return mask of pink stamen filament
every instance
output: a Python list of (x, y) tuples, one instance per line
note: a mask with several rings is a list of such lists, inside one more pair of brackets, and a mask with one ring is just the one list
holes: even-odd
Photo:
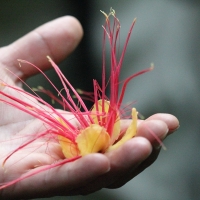
[(129, 82), (129, 81), (138, 76), (147, 72), (151, 71), (153, 68), (151, 67), (147, 69), (145, 69), (143, 70), (138, 72), (127, 78), (124, 82), (123, 87), (122, 85), (122, 90), (120, 95), (119, 100), (117, 104), (118, 109), (121, 105), (123, 100), (123, 99), (126, 89), (127, 85)]

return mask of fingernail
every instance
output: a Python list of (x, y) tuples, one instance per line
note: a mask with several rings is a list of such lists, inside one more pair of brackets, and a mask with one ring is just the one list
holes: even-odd
[(180, 125), (174, 129), (170, 129), (169, 132), (170, 133), (176, 132), (180, 127)]

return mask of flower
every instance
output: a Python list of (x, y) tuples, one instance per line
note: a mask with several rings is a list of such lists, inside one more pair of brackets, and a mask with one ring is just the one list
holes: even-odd
[[(135, 19), (133, 21), (119, 59), (117, 59), (117, 47), (120, 28), (120, 23), (113, 9), (111, 9), (109, 14), (102, 12), (106, 18), (105, 24), (103, 27), (104, 32), (103, 41), (103, 55), (102, 78), (102, 85), (100, 86), (95, 79), (93, 82), (94, 90), (92, 97), (94, 104), (91, 110), (87, 108), (81, 96), (80, 91), (75, 90), (56, 64), (53, 61), (50, 57), (48, 57), (49, 61), (62, 82), (63, 90), (59, 91), (48, 77), (35, 65), (24, 60), (19, 60), (20, 63), (27, 63), (37, 69), (46, 78), (56, 91), (61, 99), (61, 100), (54, 96), (50, 91), (46, 91), (41, 87), (32, 90), (34, 94), (31, 94), (18, 87), (10, 85), (5, 82), (1, 81), (1, 88), (7, 87), (7, 88), (18, 92), (19, 96), (14, 96), (5, 92), (2, 88), (0, 91), (1, 96), (0, 101), (12, 106), (42, 121), (45, 125), (46, 130), (37, 134), (10, 153), (4, 160), (3, 165), (17, 152), (21, 149), (27, 146), (37, 139), (51, 135), (60, 144), (62, 151), (66, 159), (55, 164), (46, 167), (41, 170), (15, 180), (1, 187), (0, 188), (6, 187), (43, 170), (58, 166), (64, 163), (72, 161), (91, 153), (103, 153), (111, 151), (117, 148), (123, 144), (128, 140), (135, 136), (137, 129), (137, 112), (135, 108), (132, 108), (132, 121), (126, 131), (121, 131), (120, 126), (121, 115), (123, 113), (121, 108), (123, 99), (127, 85), (131, 79), (152, 69), (153, 68), (148, 68), (130, 76), (124, 81), (120, 82), (119, 78), (125, 53), (131, 33), (135, 23)], [(62, 113), (46, 102), (36, 93), (38, 91), (43, 92), (47, 94), (62, 105), (64, 110), (70, 111), (71, 118), (77, 122), (76, 125), (68, 119), (66, 119)], [(111, 61), (110, 72), (110, 78), (106, 83), (106, 67), (105, 62), (106, 36), (107, 36), (110, 46)], [(105, 91), (108, 86), (110, 87), (110, 98), (107, 97)], [(78, 100), (78, 106), (74, 101), (73, 96)], [(119, 90), (120, 83), (122, 83), (122, 89)], [(113, 23), (109, 20), (113, 16)], [(17, 78), (19, 79), (26, 85), (18, 76)], [(12, 72), (6, 69), (15, 76)], [(25, 98), (20, 98), (22, 96)]]
[[(110, 44), (111, 58), (110, 81), (109, 80), (110, 88), (110, 98), (109, 101), (105, 94), (106, 85), (105, 76), (106, 69), (105, 68), (105, 60), (103, 60), (102, 80), (102, 84), (101, 88), (95, 79), (93, 83), (94, 85), (94, 105), (92, 109), (88, 111), (81, 98), (66, 80), (67, 85), (71, 88), (74, 94), (79, 101), (85, 112), (83, 117), (83, 114), (77, 106), (75, 106), (73, 101), (71, 97), (69, 98), (69, 92), (67, 95), (72, 105), (74, 105), (74, 108), (70, 109), (80, 124), (80, 127), (71, 129), (66, 121), (58, 117), (59, 122), (65, 127), (64, 133), (60, 134), (58, 137), (63, 153), (66, 158), (72, 158), (76, 156), (83, 156), (90, 153), (94, 153), (99, 152), (104, 153), (113, 150), (120, 146), (125, 142), (135, 136), (137, 127), (137, 112), (135, 108), (132, 109), (132, 122), (128, 128), (125, 133), (120, 132), (120, 109), (127, 84), (132, 78), (136, 76), (149, 70), (145, 70), (133, 75), (124, 81), (122, 88), (121, 94), (119, 94), (119, 77), (122, 64), (127, 45), (134, 25), (135, 23), (135, 19), (133, 22), (130, 30), (119, 61), (118, 62), (116, 53), (117, 47), (118, 37), (120, 29), (120, 23), (118, 19), (115, 14), (115, 11), (111, 8), (110, 12), (108, 15), (102, 11), (106, 18), (105, 26), (103, 26), (104, 32), (104, 52), (105, 50), (105, 36), (107, 35)], [(63, 77), (63, 76), (53, 61), (49, 57), (49, 60), (56, 71)], [(65, 134), (66, 130), (74, 136), (73, 138), (70, 138)], [(111, 27), (110, 19), (111, 15), (114, 18), (113, 27)], [(68, 90), (65, 86), (65, 90)]]

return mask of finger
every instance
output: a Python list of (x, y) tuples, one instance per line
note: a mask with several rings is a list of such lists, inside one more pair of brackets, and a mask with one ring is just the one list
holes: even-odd
[[(101, 188), (108, 187), (117, 181), (121, 179), (123, 179), (126, 174), (131, 172), (135, 170), (140, 163), (146, 159), (151, 153), (152, 149), (151, 145), (147, 139), (141, 137), (137, 137), (132, 139), (128, 141), (123, 145), (119, 148), (115, 150), (108, 153), (107, 156), (110, 161), (110, 167), (111, 165), (110, 171), (109, 171), (105, 174), (104, 174), (86, 186), (79, 189), (80, 193), (83, 195), (90, 194), (88, 193), (94, 192), (101, 189)], [(73, 194), (73, 191), (71, 191), (71, 194)], [(74, 193), (75, 195), (75, 190)]]
[(144, 137), (149, 140), (153, 147), (158, 148), (161, 146), (162, 142), (162, 141), (166, 136), (169, 130), (167, 124), (164, 122), (160, 120), (155, 120), (155, 119), (153, 120), (149, 120), (143, 121), (140, 123), (139, 123), (136, 136)]
[(126, 175), (114, 183), (109, 186), (108, 188), (117, 188), (122, 186), (127, 182), (140, 173), (145, 169), (151, 165), (157, 158), (159, 154), (160, 150), (161, 142), (166, 136), (168, 132), (168, 128), (169, 122), (168, 125), (163, 121), (159, 120), (156, 117), (145, 121), (140, 121), (139, 125), (138, 126), (137, 134), (136, 136), (144, 137), (149, 140), (154, 147), (155, 147), (152, 152), (150, 156), (143, 162), (133, 171), (129, 171)]
[(160, 120), (164, 122), (165, 122), (168, 127), (169, 131), (168, 134), (172, 133), (178, 129), (180, 125), (179, 126), (179, 122), (178, 119), (174, 116), (170, 114), (158, 113), (159, 114), (155, 114), (151, 116), (147, 119), (147, 121), (152, 120)]
[[(160, 143), (156, 140), (156, 136), (157, 137), (162, 140), (166, 137), (167, 133), (172, 133), (173, 129), (174, 131), (179, 127), (179, 123), (177, 119), (177, 118), (172, 115), (168, 114), (156, 114), (144, 121), (139, 122), (137, 135), (142, 136), (148, 139), (154, 147), (152, 152), (150, 156), (143, 162), (132, 172), (131, 171), (125, 175), (124, 174), (124, 179), (123, 177), (114, 183), (109, 186), (108, 188), (112, 189), (120, 187), (139, 174), (153, 163), (157, 158), (159, 154), (160, 150)], [(172, 130), (167, 130), (170, 129)]]
[[(179, 128), (179, 123), (178, 119), (174, 116), (170, 114), (160, 113), (156, 113), (158, 114), (155, 114), (151, 116), (145, 120), (138, 120), (138, 125), (144, 121), (156, 120), (160, 120), (164, 122), (165, 122), (168, 127), (169, 131), (169, 133), (173, 133), (175, 131)], [(121, 120), (122, 124), (121, 122), (121, 128), (122, 130), (126, 129), (125, 130), (130, 126), (131, 122), (131, 120)]]
[(42, 172), (21, 181), (14, 185), (7, 188), (3, 190), (3, 195), (8, 199), (34, 198), (55, 196), (62, 195), (69, 195), (69, 191), (73, 189), (78, 188), (90, 182), (110, 170), (110, 166), (107, 157), (101, 154), (91, 154), (80, 159), (73, 162), (62, 165), (59, 167), (53, 168), (49, 170), (46, 170)]
[(38, 72), (32, 67), (28, 67), (23, 65), (20, 69), (17, 59), (23, 59), (28, 61), (34, 64), (44, 70), (49, 69), (50, 65), (46, 57), (48, 55), (57, 63), (64, 59), (68, 55), (73, 51), (78, 44), (82, 37), (83, 33), (82, 27), (78, 21), (73, 17), (69, 16), (65, 16), (52, 21), (45, 24), (34, 30), (18, 40), (10, 45), (0, 49), (1, 56), (3, 55), (0, 61), (4, 66), (8, 67), (15, 73), (24, 78), (28, 77)]
[(159, 154), (160, 150), (161, 149), (153, 149), (153, 150), (150, 156), (135, 169), (133, 170), (128, 171), (126, 175), (125, 173), (124, 176), (119, 179), (115, 182), (107, 187), (107, 188), (111, 189), (115, 189), (121, 187), (129, 181), (139, 174), (152, 164), (154, 163), (154, 162), (157, 158)]
[(144, 137), (149, 140), (154, 147), (157, 147), (155, 148), (154, 148), (150, 156), (135, 169), (135, 170), (127, 172), (127, 174), (126, 174), (118, 180), (109, 186), (108, 188), (117, 188), (122, 186), (134, 177), (136, 176), (149, 166), (155, 161), (159, 154), (160, 150), (161, 141), (165, 138), (167, 133), (168, 133), (168, 127), (166, 123), (160, 120), (151, 119), (151, 120), (144, 121), (140, 121), (139, 125), (138, 126), (137, 134), (136, 136)]

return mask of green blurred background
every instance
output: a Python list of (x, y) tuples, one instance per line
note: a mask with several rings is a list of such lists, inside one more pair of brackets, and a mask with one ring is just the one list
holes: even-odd
[[(111, 190), (105, 189), (87, 196), (65, 197), (55, 197), (49, 199), (66, 200), (68, 199), (77, 200), (81, 199), (86, 200), (94, 199), (99, 200), (120, 200), (124, 199), (129, 200), (137, 199), (146, 200), (186, 200), (190, 199), (195, 200), (200, 199), (199, 181), (200, 177), (200, 172), (199, 168), (200, 164), (200, 149), (199, 145), (200, 141), (199, 131), (200, 125), (198, 118), (200, 115), (199, 103), (200, 95), (199, 91), (200, 85), (199, 73), (200, 69), (200, 5), (199, 1), (161, 0), (131, 0), (121, 1), (108, 0), (94, 1), (90, 0), (80, 1), (48, 0), (36, 0), (4, 1), (0, 0), (0, 46), (7, 45), (38, 26), (44, 23), (64, 15), (72, 15), (79, 19), (84, 29), (84, 38), (79, 46), (72, 55), (59, 65), (66, 76), (75, 87), (92, 92), (92, 78), (101, 79), (101, 62), (102, 28), (101, 26), (104, 22), (104, 18), (98, 10), (103, 10), (108, 13), (111, 6), (115, 9), (122, 25), (121, 42), (123, 42), (125, 38), (133, 18), (137, 17), (137, 22), (132, 35), (125, 59), (123, 71), (121, 76), (122, 80), (129, 75), (139, 70), (149, 67), (152, 61), (155, 65), (155, 70), (152, 72), (133, 80), (129, 86), (124, 101), (127, 102), (137, 100), (136, 108), (146, 117), (154, 113), (161, 112), (172, 113), (180, 119), (181, 127), (177, 134), (168, 138), (165, 143), (167, 147), (167, 151), (162, 151), (160, 156), (156, 162), (150, 167), (123, 187), (116, 190)], [(48, 87), (44, 79), (38, 74), (27, 81), (32, 86), (36, 86), (40, 85)], [(62, 88), (53, 71), (49, 70), (48, 74), (58, 87)]]

